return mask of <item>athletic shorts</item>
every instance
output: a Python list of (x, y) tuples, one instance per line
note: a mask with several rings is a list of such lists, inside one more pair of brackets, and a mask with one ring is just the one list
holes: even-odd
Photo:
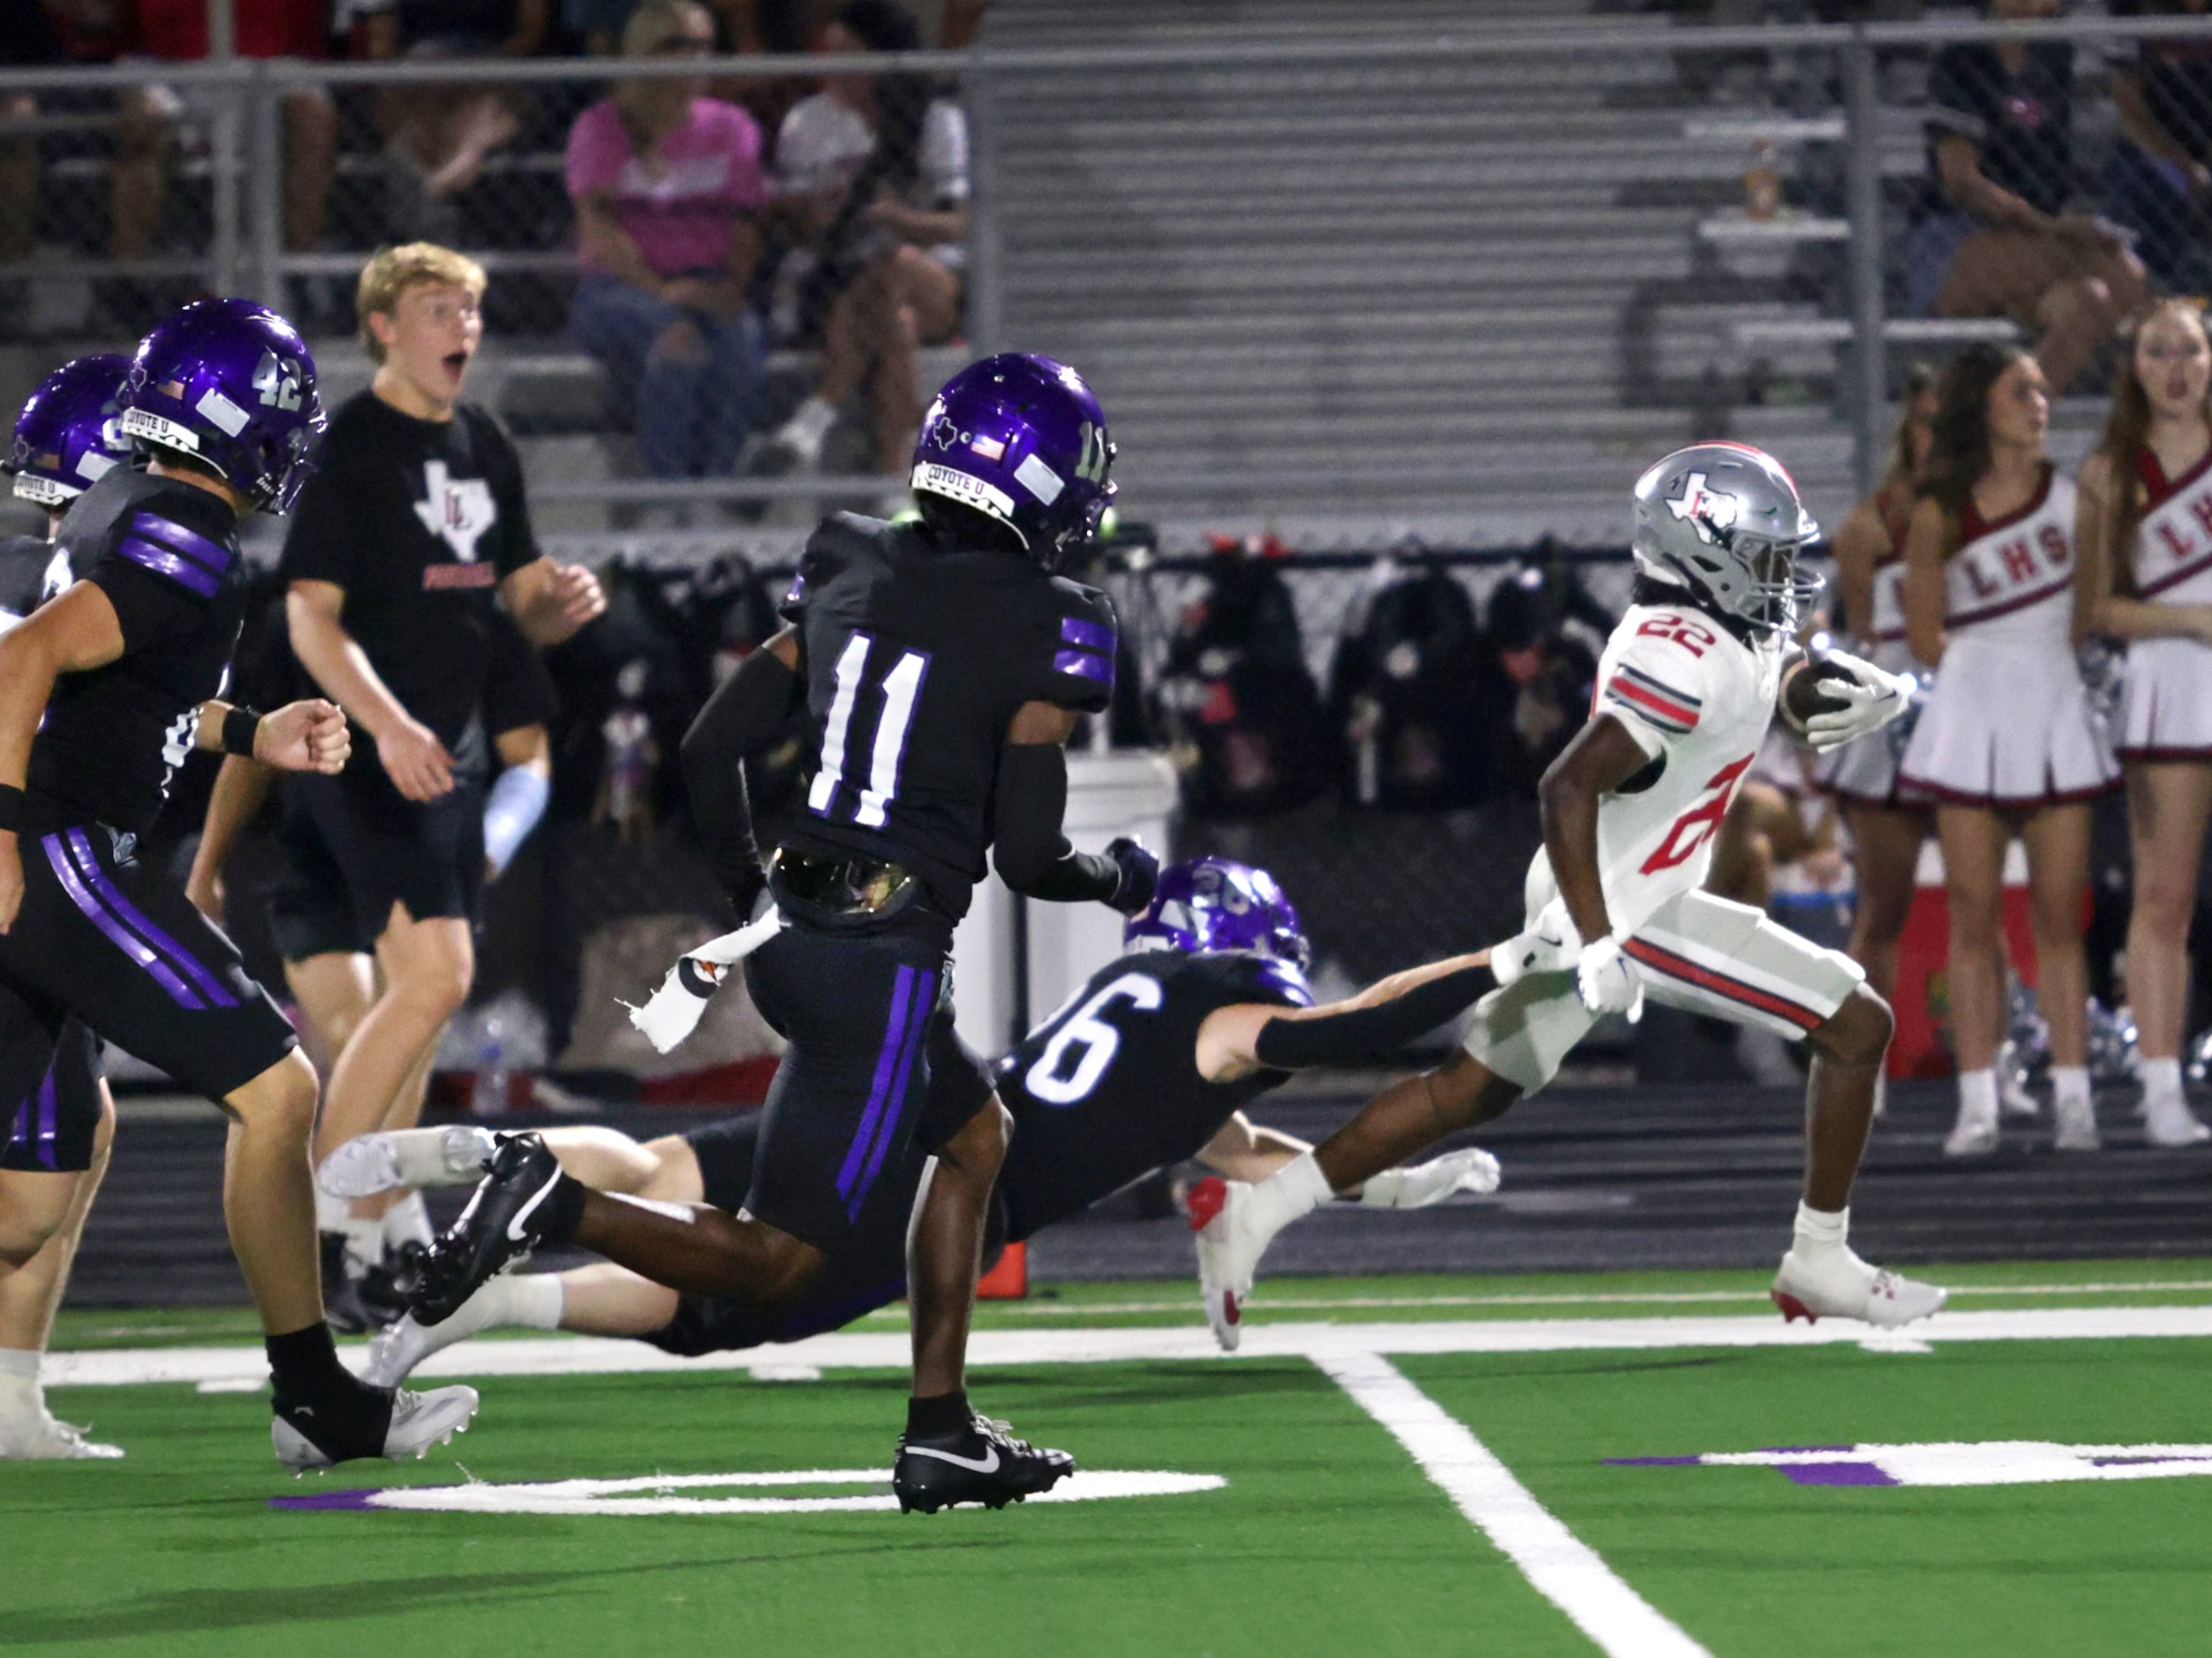
[(218, 1100), (281, 1061), (297, 1045), (293, 1029), (245, 969), (232, 941), (199, 913), (178, 888), (133, 860), (133, 838), (94, 824), (19, 836), (26, 891), (14, 926), (0, 938), (0, 1101), (19, 1101), (42, 1086), (70, 1017), (193, 1090)]
[[(760, 1311), (720, 1297), (684, 1294), (670, 1323), (645, 1338), (665, 1351), (686, 1357), (790, 1341), (843, 1326), (905, 1295), (905, 1235), (925, 1155), (917, 1149), (896, 1172), (884, 1175), (884, 1201), (871, 1205), (868, 1220), (849, 1247), (832, 1258), (800, 1302), (787, 1308)], [(701, 1171), (704, 1202), (733, 1212), (744, 1206), (751, 1188), (763, 1115), (754, 1112), (685, 1134)], [(1003, 1248), (1007, 1230), (1006, 1208), (994, 1191), (985, 1240), (984, 1270), (988, 1271)]]
[(462, 780), (439, 799), (427, 803), (409, 802), (392, 787), (372, 752), (338, 777), (304, 776), (294, 782), (317, 835), (339, 870), (359, 935), (373, 941), (385, 933), (396, 901), (415, 921), (443, 916), (479, 922), (487, 868), (482, 828), (485, 795), (480, 781)]
[(834, 936), (796, 924), (787, 926), (744, 963), (754, 1006), (789, 1044), (765, 1104), (746, 1210), (834, 1256), (852, 1244), (883, 1206), (905, 1213), (895, 1177), (916, 1146), (929, 1152), (950, 1139), (991, 1099), (993, 1086), (987, 1065), (955, 1034), (947, 955), (932, 942), (904, 931)]
[(327, 954), (366, 954), (374, 951), (376, 934), (365, 930), (356, 912), (346, 877), (303, 806), (288, 801), (273, 841), (276, 872), (268, 894), (270, 934), (283, 961), (293, 964)]
[[(1760, 910), (1694, 890), (1668, 900), (1621, 947), (1635, 963), (1649, 999), (1661, 1004), (1772, 1031), (1799, 1040), (1831, 1017), (1864, 979), (1864, 969), (1842, 953), (1822, 947), (1774, 923)], [(1597, 1022), (1577, 997), (1574, 971), (1531, 973), (1485, 996), (1475, 1009), (1463, 1043), (1468, 1053), (1491, 1072), (1532, 1095), (1551, 1081), (1567, 1054)]]
[(0, 1146), (0, 1171), (76, 1172), (90, 1168), (101, 1112), (99, 1041), (81, 1021), (72, 1018), (65, 1020), (50, 1064), (34, 1089), (23, 1096), (12, 1113), (4, 1146)]

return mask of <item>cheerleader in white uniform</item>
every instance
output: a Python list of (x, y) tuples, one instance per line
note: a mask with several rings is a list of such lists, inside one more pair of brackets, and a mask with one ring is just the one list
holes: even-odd
[(2166, 299), (2143, 320), (2119, 374), (2103, 439), (2082, 469), (2078, 524), (2080, 631), (2127, 640), (2127, 667), (2118, 751), (2127, 788), (2135, 886), (2127, 939), (2127, 990), (2138, 1028), (2147, 1135), (2153, 1145), (2184, 1147), (2212, 1137), (2186, 1104), (2179, 1058), (2189, 999), (2188, 936), (2208, 818), (2212, 816), (2212, 410), (2207, 406), (2212, 354), (2199, 303)]
[[(1838, 800), (1849, 831), (1855, 877), (1853, 928), (1847, 953), (1867, 970), (1868, 983), (1893, 1002), (1898, 947), (1913, 899), (1919, 846), (1935, 826), (1929, 803), (1900, 789), (1898, 777), (1902, 733), (1893, 727), (1840, 747), (1817, 762), (1815, 780)], [(1853, 639), (1851, 649), (1887, 670), (1924, 675), (1929, 670), (1914, 657), (1906, 634), (1903, 593), (1906, 531), (1932, 437), (1936, 396), (1933, 371), (1917, 366), (1906, 381), (1904, 411), (1890, 468), (1876, 492), (1847, 516), (1831, 545), (1844, 614)]]
[(2074, 487), (2045, 458), (2050, 400), (2040, 366), (2019, 348), (1975, 344), (1962, 351), (1944, 373), (1926, 481), (1906, 534), (1905, 599), (1908, 645), (1937, 675), (1901, 765), (1902, 783), (1934, 799), (1946, 871), (1951, 923), (1948, 987), (1959, 1092), (1959, 1119), (1944, 1148), (1949, 1156), (1986, 1156), (1997, 1143), (1998, 1097), (1994, 1066), (2004, 1013), (2000, 961), (2003, 862), (2014, 833), (2026, 845), (2041, 1007), (2050, 1029), (2057, 1144), (2063, 1150), (2095, 1150), (2098, 1142), (2086, 1066), (2086, 969), (2081, 938), (2093, 801), (2118, 774), (2108, 742), (2091, 712), (2072, 647)]

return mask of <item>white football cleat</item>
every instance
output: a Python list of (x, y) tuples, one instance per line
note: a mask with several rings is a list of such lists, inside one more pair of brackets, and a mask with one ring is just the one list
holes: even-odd
[[(433, 1445), (448, 1443), (457, 1432), (465, 1432), (481, 1401), (475, 1388), (454, 1384), (421, 1393), (399, 1389), (395, 1394), (382, 1446), (377, 1454), (387, 1459), (422, 1458)], [(281, 1463), (296, 1475), (331, 1468), (337, 1460), (279, 1414), (272, 1421), (272, 1443)]]
[(1208, 1177), (1191, 1187), (1186, 1200), (1196, 1243), (1201, 1290), (1208, 1321), (1221, 1349), (1232, 1353), (1240, 1345), (1242, 1304), (1249, 1298), (1256, 1268), (1267, 1243), (1244, 1221), (1253, 1190), (1249, 1183)]
[(331, 1153), (316, 1170), (316, 1185), (325, 1195), (335, 1198), (363, 1198), (401, 1187), (424, 1188), (476, 1183), (496, 1149), (495, 1136), (488, 1130), (468, 1124), (446, 1127), (371, 1133), (355, 1137)]
[(1803, 1316), (1810, 1324), (1823, 1316), (1857, 1319), (1883, 1329), (1895, 1328), (1936, 1313), (1946, 1303), (1948, 1291), (1870, 1266), (1844, 1247), (1822, 1250), (1808, 1257), (1793, 1247), (1785, 1255), (1770, 1293), (1787, 1323)]
[(1433, 1206), (1463, 1190), (1476, 1195), (1487, 1195), (1498, 1190), (1503, 1174), (1496, 1157), (1478, 1149), (1465, 1149), (1414, 1166), (1385, 1170), (1365, 1181), (1360, 1201), (1364, 1207), (1411, 1210)]
[[(379, 1331), (371, 1340), (368, 1362), (361, 1373), (362, 1379), (373, 1386), (399, 1386), (428, 1356), (464, 1338), (467, 1332), (458, 1328), (453, 1319), (434, 1327), (420, 1326), (411, 1313)], [(440, 1339), (449, 1330), (453, 1332)]]
[(117, 1459), (126, 1455), (123, 1448), (87, 1439), (85, 1429), (56, 1420), (41, 1403), (33, 1413), (0, 1415), (0, 1460)]
[(2184, 1097), (2171, 1097), (2153, 1102), (2146, 1098), (2142, 1109), (2148, 1142), (2154, 1147), (2172, 1149), (2201, 1144), (2212, 1140), (2212, 1128), (2192, 1114)]

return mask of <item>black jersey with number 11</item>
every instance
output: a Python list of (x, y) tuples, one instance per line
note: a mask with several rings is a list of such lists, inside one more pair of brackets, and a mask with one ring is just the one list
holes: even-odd
[(1019, 553), (940, 548), (917, 527), (838, 514), (812, 536), (782, 614), (799, 627), (816, 752), (804, 815), (786, 841), (796, 849), (834, 857), (864, 856), (902, 864), (915, 873), (940, 911), (955, 920), (964, 915), (993, 837), (993, 804), (1000, 752), (1015, 711), (1036, 700), (1084, 712), (1102, 712), (1111, 697), (1115, 639), (1113, 609), (1103, 594), (1045, 570)]

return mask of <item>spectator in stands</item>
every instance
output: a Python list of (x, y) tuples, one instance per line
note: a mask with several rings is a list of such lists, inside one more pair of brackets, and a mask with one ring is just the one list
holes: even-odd
[(1560, 626), (1567, 599), (1541, 569), (1530, 567), (1513, 570), (1493, 588), (1489, 598), (1475, 690), (1475, 723), (1489, 735), (1491, 792), (1495, 795), (1535, 798), (1537, 781), (1585, 723), (1594, 694), (1597, 660), (1586, 645)]
[[(145, 257), (164, 197), (169, 162), (180, 123), (211, 123), (223, 94), (212, 87), (152, 84), (121, 94), (111, 181), (111, 252), (119, 260)], [(328, 92), (317, 85), (290, 89), (282, 97), (284, 185), (283, 244), (291, 252), (311, 249), (322, 230), (336, 157), (337, 117)], [(233, 0), (234, 39), (238, 57), (259, 59), (319, 59), (327, 56), (327, 19), (318, 0)], [(135, 0), (137, 49), (160, 61), (200, 62), (210, 53), (207, 0)]]
[[(2168, 289), (2200, 290), (2212, 276), (2205, 254), (2212, 199), (2212, 37), (2148, 39), (2140, 43), (2134, 65), (2116, 74), (2112, 90), (2123, 134), (2104, 172), (2105, 191), (2115, 219), (2137, 235), (2136, 246), (2151, 275)], [(2147, 15), (2206, 15), (2212, 0), (2142, 0), (2113, 10)]]
[[(475, 181), (489, 157), (521, 132), (521, 94), (513, 88), (431, 82), (384, 88), (377, 102), (377, 123), (386, 137), (387, 229), (397, 240), (436, 236), (457, 240), (461, 231), (449, 200)], [(359, 51), (369, 59), (428, 61), (458, 58), (537, 57), (549, 36), (552, 0), (355, 0)]]
[[(2066, 41), (1954, 42), (1937, 52), (1930, 71), (1929, 127), (1931, 181), (1929, 198), (1907, 247), (1910, 297), (1914, 310), (1944, 317), (2011, 316), (2036, 335), (2035, 351), (2054, 391), (2064, 391), (2147, 294), (2146, 273), (2116, 226), (2066, 209), (2073, 187), (2073, 47)], [(2057, 0), (1989, 0), (1989, 15), (2003, 20), (2029, 19), (2055, 13)]]
[[(747, 285), (761, 249), (755, 215), (765, 201), (759, 129), (746, 111), (705, 95), (702, 77), (665, 76), (628, 79), (577, 118), (567, 147), (567, 182), (577, 208), (583, 271), (570, 321), (572, 337), (606, 366), (621, 396), (634, 401), (637, 432), (645, 465), (658, 478), (729, 474), (754, 414), (764, 371), (760, 326), (748, 307)], [(624, 25), (623, 56), (633, 58), (712, 53), (715, 34), (709, 12), (690, 0), (647, 0)]]
[[(810, 260), (801, 285), (796, 323), (804, 337), (820, 317), (822, 366), (816, 388), (776, 434), (774, 444), (802, 467), (814, 466), (840, 411), (865, 381), (872, 387), (874, 469), (903, 479), (921, 412), (918, 348), (951, 339), (962, 319), (967, 191), (967, 130), (958, 103), (936, 97), (932, 81), (912, 74), (825, 76), (822, 90), (793, 108), (780, 131), (776, 160), (787, 210), (807, 230)], [(921, 44), (913, 15), (894, 0), (849, 0), (823, 36), (824, 49), (841, 52), (912, 50)]]

